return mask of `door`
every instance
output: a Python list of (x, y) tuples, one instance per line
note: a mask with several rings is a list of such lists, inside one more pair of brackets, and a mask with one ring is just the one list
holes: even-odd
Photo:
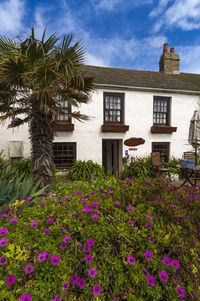
[(104, 168), (107, 174), (110, 173), (116, 175), (120, 173), (122, 164), (122, 140), (111, 139), (109, 140), (103, 139), (102, 144), (102, 159)]

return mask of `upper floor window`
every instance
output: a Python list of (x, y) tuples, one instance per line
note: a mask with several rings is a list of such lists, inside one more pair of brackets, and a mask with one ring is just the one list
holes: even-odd
[(69, 123), (71, 122), (71, 118), (67, 115), (70, 113), (71, 113), (71, 105), (66, 101), (60, 100), (58, 104), (57, 102), (58, 112), (60, 114), (56, 115), (56, 121), (65, 121)]
[(120, 93), (104, 93), (104, 123), (110, 123), (123, 124), (124, 122), (124, 94)]
[(170, 125), (170, 97), (166, 97), (154, 96), (153, 107), (153, 124), (156, 125)]

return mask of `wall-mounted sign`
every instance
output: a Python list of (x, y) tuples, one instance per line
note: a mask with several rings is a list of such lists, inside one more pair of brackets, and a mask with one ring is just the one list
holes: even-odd
[(136, 151), (138, 149), (136, 148), (129, 148), (129, 151)]
[(128, 156), (128, 150), (125, 150), (125, 156)]
[(124, 144), (128, 146), (137, 146), (141, 144), (144, 144), (145, 142), (146, 141), (142, 138), (141, 138), (132, 137), (124, 141)]

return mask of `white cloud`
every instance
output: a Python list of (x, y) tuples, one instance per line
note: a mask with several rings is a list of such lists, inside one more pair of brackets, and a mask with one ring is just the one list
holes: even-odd
[(118, 7), (120, 8), (120, 10), (128, 9), (131, 7), (136, 7), (141, 5), (150, 4), (154, 1), (152, 0), (130, 0), (132, 1), (124, 0), (90, 0), (91, 4), (95, 7), (96, 10), (104, 10), (111, 11)]
[(0, 32), (1, 34), (12, 33), (17, 33), (21, 31), (23, 27), (22, 23), (25, 12), (24, 2), (20, 0), (4, 0), (6, 1), (0, 3)]
[[(166, 4), (165, 0), (161, 0), (160, 3), (160, 7), (159, 5), (158, 9), (159, 12), (156, 14), (156, 10), (153, 10), (150, 14), (151, 17), (156, 17), (158, 16), (155, 23), (153, 28), (154, 32), (158, 32), (161, 28), (166, 27), (168, 28), (173, 27), (178, 27), (182, 29), (183, 30), (188, 30), (199, 29), (200, 27), (200, 0), (176, 0), (167, 10), (163, 11), (163, 10), (159, 11), (159, 7), (161, 8), (163, 3)], [(165, 4), (164, 8), (167, 6)]]
[(163, 13), (163, 12), (170, 1), (171, 0), (160, 0), (160, 1), (157, 7), (152, 10), (149, 15), (151, 17), (156, 17), (162, 13)]
[(177, 46), (178, 52), (180, 56), (180, 70), (181, 72), (196, 73), (200, 74), (200, 64), (199, 57), (200, 49), (200, 45), (197, 45), (193, 46)]

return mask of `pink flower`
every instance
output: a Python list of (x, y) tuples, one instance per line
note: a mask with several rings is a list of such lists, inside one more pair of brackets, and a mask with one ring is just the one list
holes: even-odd
[(148, 223), (148, 222), (144, 225), (148, 228), (152, 228), (152, 227), (151, 223)]
[(47, 221), (47, 223), (52, 224), (54, 221), (54, 219), (52, 218), (48, 218)]
[(163, 257), (162, 261), (166, 266), (170, 266), (171, 264), (171, 260), (167, 257)]
[(145, 256), (147, 260), (151, 260), (153, 257), (153, 256), (152, 252), (149, 251), (145, 251), (144, 256)]
[(36, 228), (38, 226), (38, 222), (36, 221), (32, 221), (30, 224), (31, 227)]
[(133, 211), (133, 207), (131, 206), (127, 206), (126, 209), (128, 211)]
[(184, 288), (182, 288), (179, 284), (176, 290), (177, 294), (178, 292), (179, 297), (184, 298), (185, 298), (185, 292)]
[(171, 264), (176, 270), (180, 268), (180, 264), (179, 264), (178, 260), (173, 260), (172, 259)]
[(53, 265), (58, 265), (60, 262), (60, 257), (57, 255), (53, 256), (52, 255), (51, 262)]
[(147, 220), (152, 221), (153, 219), (153, 217), (149, 215), (147, 215), (146, 218)]
[(47, 234), (51, 231), (47, 228), (45, 228), (43, 232)]
[(29, 293), (24, 293), (20, 298), (19, 300), (22, 301), (31, 301), (31, 294)]
[(18, 220), (18, 218), (17, 217), (13, 217), (8, 221), (11, 223), (17, 222)]
[(118, 206), (120, 206), (121, 203), (118, 201), (117, 201), (114, 203)]
[(168, 276), (166, 272), (164, 271), (160, 271), (159, 274), (160, 279), (164, 282), (167, 282), (168, 280)]
[(91, 247), (94, 246), (95, 242), (94, 240), (90, 238), (90, 239), (87, 240), (87, 244)]
[(78, 283), (77, 281), (78, 286), (82, 289), (85, 285), (86, 283), (84, 278), (82, 278), (78, 279)]
[(88, 270), (88, 273), (91, 278), (95, 278), (97, 274), (97, 272), (95, 268), (92, 268)]
[(3, 236), (7, 234), (8, 233), (8, 229), (6, 228), (0, 228), (0, 236)]
[(97, 284), (93, 286), (93, 294), (96, 295), (100, 295), (102, 290), (100, 284)]
[(92, 217), (93, 220), (98, 220), (99, 216), (97, 214), (93, 214)]
[(87, 263), (91, 263), (93, 260), (93, 258), (91, 254), (87, 254), (85, 257), (85, 259)]
[(76, 284), (78, 280), (78, 276), (75, 274), (73, 274), (71, 278), (71, 282), (74, 284)]
[(9, 275), (6, 280), (6, 285), (11, 286), (13, 283), (14, 285), (15, 280), (16, 282), (16, 277), (13, 275)]
[(148, 283), (150, 286), (154, 286), (155, 284), (155, 278), (149, 274), (149, 275), (146, 276), (146, 279)]
[(135, 263), (135, 259), (131, 254), (129, 257), (128, 255), (127, 261), (130, 265), (134, 265)]
[(69, 243), (71, 237), (69, 236), (65, 236), (63, 240), (63, 242), (67, 244), (68, 243)]
[(67, 290), (69, 287), (69, 283), (67, 281), (63, 283), (62, 286), (62, 290)]

